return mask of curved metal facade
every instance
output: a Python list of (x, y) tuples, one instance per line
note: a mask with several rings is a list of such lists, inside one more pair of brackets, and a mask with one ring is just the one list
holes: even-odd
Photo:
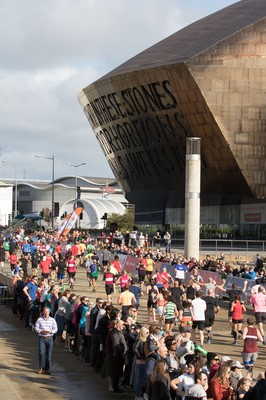
[(239, 203), (245, 199), (266, 198), (266, 0), (243, 0), (183, 29), (141, 53), (81, 91), (79, 100), (115, 176), (124, 190), (128, 200), (136, 205), (136, 211), (159, 213), (162, 220), (165, 207), (179, 207), (184, 205), (185, 160), (185, 149), (186, 137), (193, 136), (201, 138), (202, 152), (201, 204), (206, 205), (228, 203)]

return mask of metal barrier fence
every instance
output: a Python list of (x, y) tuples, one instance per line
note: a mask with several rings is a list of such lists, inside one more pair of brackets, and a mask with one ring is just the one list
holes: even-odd
[(10, 307), (12, 306), (13, 302), (13, 287), (12, 278), (9, 276), (3, 273), (0, 273), (0, 303), (2, 303)]
[[(261, 241), (255, 240), (241, 240), (219, 239), (200, 239), (200, 252), (211, 252), (215, 253), (222, 252), (236, 253), (234, 252), (259, 253), (264, 253), (266, 250), (266, 241), (260, 240)], [(184, 250), (184, 239), (172, 239), (171, 244), (172, 249)], [(156, 248), (156, 244), (152, 241), (149, 247)], [(162, 239), (160, 246), (163, 250), (164, 246), (164, 241)]]

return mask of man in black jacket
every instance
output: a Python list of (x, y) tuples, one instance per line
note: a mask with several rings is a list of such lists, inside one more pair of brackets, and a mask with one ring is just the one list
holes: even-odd
[(113, 385), (113, 393), (121, 393), (125, 392), (119, 387), (119, 380), (123, 375), (123, 369), (125, 361), (125, 357), (127, 350), (127, 346), (123, 332), (124, 324), (124, 320), (117, 319), (115, 326), (111, 334), (111, 338), (113, 346), (113, 364), (115, 367), (113, 371), (113, 377), (112, 375)]
[(252, 388), (244, 395), (243, 400), (266, 400), (266, 371), (264, 372), (264, 376), (265, 377), (261, 376), (254, 387)]
[(102, 307), (103, 303), (103, 299), (99, 297), (100, 298), (96, 298), (96, 304), (91, 310), (90, 314), (89, 327), (88, 346), (87, 351), (86, 362), (88, 362), (92, 363), (93, 354), (92, 353), (93, 346), (94, 340), (94, 335), (97, 317), (99, 312)]

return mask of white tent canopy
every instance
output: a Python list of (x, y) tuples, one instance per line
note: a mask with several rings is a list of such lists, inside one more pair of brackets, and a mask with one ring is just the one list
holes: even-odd
[[(83, 213), (83, 217), (80, 221), (80, 226), (87, 229), (91, 228), (98, 229), (103, 229), (105, 220), (101, 219), (105, 213), (110, 214), (116, 213), (122, 215), (125, 213), (126, 209), (122, 204), (116, 201), (112, 200), (84, 199), (83, 198), (78, 202), (82, 203), (84, 208)], [(66, 212), (68, 214), (72, 212), (76, 201), (75, 199), (71, 199), (63, 205), (60, 209), (60, 216)]]

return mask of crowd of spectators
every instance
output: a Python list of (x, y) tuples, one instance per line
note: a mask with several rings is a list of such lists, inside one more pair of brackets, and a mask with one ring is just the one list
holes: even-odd
[[(208, 255), (204, 260), (188, 259), (171, 251), (171, 235), (167, 231), (162, 237), (158, 231), (154, 237), (155, 249), (150, 249), (148, 237), (136, 232), (122, 236), (118, 234), (108, 241), (104, 236), (94, 242), (87, 233), (76, 231), (64, 238), (59, 238), (53, 233), (37, 232), (28, 236), (22, 229), (11, 238), (0, 238), (0, 259), (2, 271), (8, 261), (13, 278), (14, 290), (13, 313), (25, 322), (25, 328), (32, 329), (44, 307), (48, 307), (52, 316), (56, 319), (58, 329), (54, 339), (56, 344), (65, 348), (107, 378), (109, 391), (119, 394), (134, 389), (136, 400), (204, 399), (225, 400), (248, 398), (251, 388), (254, 364), (258, 355), (258, 342), (265, 344), (263, 325), (266, 315), (266, 297), (264, 287), (265, 270), (258, 254), (253, 265), (245, 264), (233, 268), (221, 253), (215, 261)], [(243, 340), (243, 363), (204, 349), (211, 343), (215, 315), (220, 309), (215, 292), (217, 286), (229, 295), (229, 316), (235, 344), (237, 339)], [(243, 315), (246, 310), (241, 299), (246, 283), (241, 291), (233, 287), (227, 290), (210, 278), (205, 283), (200, 274), (201, 270), (220, 273), (223, 281), (229, 276), (238, 276), (256, 283), (250, 299), (254, 307), (255, 318), (249, 318), (246, 327), (242, 331)], [(94, 305), (88, 295), (79, 296), (75, 292), (77, 268), (82, 268), (86, 271), (88, 282), (94, 292), (98, 291), (98, 278), (102, 277), (106, 296), (97, 296)], [(122, 270), (119, 258), (121, 254), (136, 257), (137, 278)], [(147, 320), (139, 317), (140, 299), (147, 295)], [(164, 265), (159, 271), (155, 267), (156, 261), (172, 266), (172, 275)], [(117, 302), (113, 299), (117, 291)]]

